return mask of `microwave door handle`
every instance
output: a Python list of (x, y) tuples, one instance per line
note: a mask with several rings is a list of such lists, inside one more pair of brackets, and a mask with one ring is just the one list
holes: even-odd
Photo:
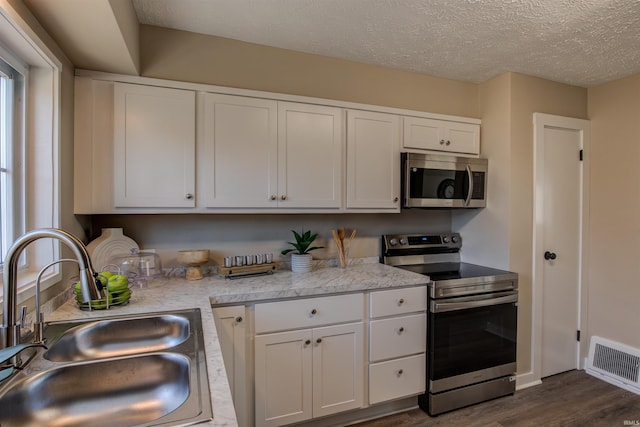
[(465, 200), (464, 205), (465, 207), (469, 206), (471, 199), (473, 191), (473, 185), (474, 183), (473, 176), (470, 165), (466, 165), (466, 170), (468, 178), (468, 189), (467, 196)]

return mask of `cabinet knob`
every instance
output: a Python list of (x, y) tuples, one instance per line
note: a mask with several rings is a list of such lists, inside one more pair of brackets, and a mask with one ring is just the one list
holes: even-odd
[(271, 195), (270, 198), (271, 201), (276, 200), (276, 196), (275, 195)]
[(397, 372), (397, 375), (400, 376), (403, 374), (403, 369), (399, 369)]
[(440, 145), (444, 145), (445, 143), (445, 139), (444, 141), (443, 139), (439, 141)]
[(317, 310), (316, 309), (312, 309), (310, 313), (311, 315), (315, 315), (317, 314)]
[(399, 198), (398, 197), (394, 197), (393, 201), (394, 203), (398, 202)]
[(311, 340), (307, 339), (304, 343), (305, 345), (309, 345), (311, 344)]
[(285, 195), (281, 195), (280, 198), (282, 200), (286, 200), (287, 198), (287, 196)]
[(243, 320), (242, 316), (239, 316), (235, 318), (235, 320), (237, 323), (241, 323)]
[(448, 141), (447, 139), (446, 144), (448, 147), (451, 143), (451, 141), (449, 140)]
[(318, 338), (316, 341), (317, 344), (320, 344), (322, 342), (322, 338)]
[(404, 304), (405, 300), (402, 298), (401, 297), (398, 301), (398, 305), (400, 305)]
[(194, 196), (192, 195), (194, 194), (188, 193), (185, 196), (185, 198), (188, 200), (192, 200)]
[(399, 335), (400, 334), (404, 332), (404, 327), (400, 327), (398, 330)]

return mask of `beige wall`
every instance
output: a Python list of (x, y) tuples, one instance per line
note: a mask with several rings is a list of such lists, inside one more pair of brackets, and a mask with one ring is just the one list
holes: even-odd
[(315, 259), (337, 259), (338, 255), (331, 236), (331, 230), (342, 226), (349, 232), (354, 229), (358, 231), (350, 250), (350, 256), (354, 258), (379, 257), (380, 236), (387, 233), (438, 232), (451, 229), (451, 217), (449, 212), (413, 209), (397, 214), (332, 214), (318, 215), (304, 214), (216, 215), (108, 215), (94, 216), (94, 237), (99, 237), (102, 228), (121, 227), (126, 235), (132, 238), (144, 249), (156, 249), (161, 257), (164, 267), (177, 267), (177, 251), (182, 249), (199, 248), (209, 249), (213, 263), (221, 265), (225, 255), (240, 255), (272, 252), (275, 260), (283, 260), (279, 252), (289, 246), (284, 243), (292, 239), (291, 228), (299, 231), (303, 228), (319, 234), (317, 243), (325, 248), (313, 252)]
[(479, 100), (482, 121), (482, 154), (490, 159), (488, 208), (476, 213), (453, 213), (453, 228), (464, 233), (465, 247), (474, 246), (473, 255), (465, 256), (465, 260), (507, 269), (519, 273), (518, 354), (518, 373), (525, 374), (532, 371), (531, 349), (532, 329), (532, 285), (533, 171), (533, 113), (538, 112), (587, 119), (587, 89), (553, 82), (516, 73), (506, 73), (480, 85)]
[[(521, 298), (519, 320), (518, 372), (525, 373), (531, 370), (531, 270), (533, 160), (533, 112), (539, 112), (582, 118), (587, 118), (586, 89), (556, 83), (515, 73), (505, 73), (482, 85), (475, 85), (236, 41), (153, 27), (143, 26), (141, 30), (142, 72), (144, 76), (327, 98), (482, 118), (482, 155), (490, 158), (488, 208), (483, 210), (455, 212), (449, 226), (446, 214), (427, 211), (415, 211), (399, 215), (289, 216), (248, 216), (178, 217), (101, 217), (94, 221), (93, 237), (97, 237), (101, 227), (122, 226), (146, 248), (158, 248), (170, 264), (175, 262), (174, 251), (197, 241), (214, 251), (214, 259), (221, 258), (225, 251), (250, 251), (256, 240), (260, 248), (279, 248), (293, 226), (312, 226), (326, 242), (330, 228), (340, 225), (358, 229), (362, 241), (354, 256), (378, 256), (379, 234), (400, 231), (438, 231), (450, 227), (461, 232), (465, 240), (464, 260), (517, 271), (520, 275)], [(320, 259), (334, 256), (330, 247), (316, 254)], [(492, 250), (486, 250), (488, 240)], [(270, 230), (264, 238), (265, 227)]]
[(477, 100), (477, 85), (343, 60), (193, 33), (143, 25), (140, 32), (141, 48), (141, 67), (143, 76), (316, 97), (470, 117), (478, 117)]
[(587, 119), (587, 89), (562, 84), (514, 73), (512, 77), (511, 144), (510, 214), (509, 229), (510, 270), (518, 272), (520, 289), (519, 298), (519, 357), (518, 372), (530, 372), (532, 368), (531, 354), (532, 312), (532, 290), (531, 286), (533, 226), (533, 112), (539, 112), (575, 118)]
[[(630, 325), (640, 325), (640, 311), (636, 307), (640, 292), (637, 282), (640, 266), (636, 259), (640, 248), (640, 230), (636, 225), (640, 211), (639, 168), (640, 148), (640, 75), (587, 90), (515, 73), (506, 73), (483, 84), (478, 85), (225, 39), (142, 25), (140, 29), (141, 72), (143, 76), (334, 99), (478, 118), (482, 119), (482, 155), (490, 158), (488, 206), (485, 210), (450, 213), (431, 211), (410, 211), (397, 215), (304, 215), (100, 216), (80, 219), (95, 239), (102, 227), (121, 227), (144, 247), (159, 249), (168, 266), (175, 265), (174, 251), (194, 246), (212, 248), (216, 262), (228, 252), (279, 251), (293, 228), (308, 227), (318, 232), (327, 248), (317, 253), (320, 259), (333, 256), (329, 241), (329, 230), (337, 226), (358, 229), (359, 243), (354, 246), (354, 256), (378, 256), (379, 234), (394, 232), (439, 231), (450, 227), (463, 233), (465, 240), (464, 260), (517, 271), (520, 275), (518, 371), (523, 374), (531, 370), (531, 300), (533, 173), (533, 112), (541, 112), (563, 116), (592, 119), (591, 206), (588, 331), (640, 348), (640, 337)], [(81, 235), (83, 230), (72, 213), (72, 72), (66, 60), (62, 77), (61, 156), (62, 184), (62, 226)], [(57, 48), (27, 12), (26, 17), (57, 53)], [(489, 251), (484, 246), (488, 236), (492, 236)], [(12, 0), (18, 9), (23, 9), (21, 0)]]
[(588, 109), (591, 122), (591, 158), (590, 241), (588, 327), (590, 335), (599, 335), (640, 349), (640, 335), (637, 330), (640, 323), (640, 311), (637, 306), (640, 301), (640, 83), (640, 74), (589, 89), (588, 94)]
[[(314, 55), (306, 54), (232, 40), (149, 26), (140, 26), (142, 76), (340, 100), (478, 118), (477, 85)], [(339, 226), (358, 229), (358, 239), (352, 247), (352, 257), (379, 256), (380, 234), (396, 232), (447, 231), (451, 228), (451, 213), (440, 211), (414, 210), (392, 215), (297, 215), (127, 216), (94, 217), (92, 238), (98, 237), (101, 227), (121, 227), (143, 247), (158, 249), (167, 266), (176, 265), (175, 251), (197, 245), (210, 249), (215, 262), (220, 263), (225, 253), (238, 254), (260, 251), (278, 252), (291, 234), (290, 229), (303, 227), (315, 230), (327, 248), (315, 253), (316, 258), (335, 258), (335, 251), (330, 241), (330, 229)]]

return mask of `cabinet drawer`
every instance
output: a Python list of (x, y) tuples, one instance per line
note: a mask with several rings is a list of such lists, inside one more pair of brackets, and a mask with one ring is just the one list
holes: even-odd
[(369, 403), (372, 404), (414, 395), (424, 393), (426, 381), (426, 361), (425, 354), (418, 355), (379, 363), (371, 364), (369, 368)]
[(403, 288), (384, 291), (380, 291), (371, 293), (370, 308), (370, 317), (374, 318), (421, 311), (425, 311), (427, 306), (427, 290), (425, 285), (419, 287)]
[(426, 348), (426, 314), (421, 314), (389, 318), (378, 320), (374, 320), (370, 322), (370, 361), (376, 361), (414, 354), (424, 352)]
[(255, 304), (255, 334), (291, 329), (314, 327), (329, 324), (363, 320), (364, 304), (364, 295), (360, 293), (315, 298), (299, 299), (278, 302)]

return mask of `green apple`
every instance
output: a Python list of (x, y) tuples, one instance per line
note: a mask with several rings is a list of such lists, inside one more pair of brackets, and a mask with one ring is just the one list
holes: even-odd
[(114, 275), (114, 273), (110, 271), (103, 271), (98, 274), (101, 276), (103, 276), (108, 279), (112, 276)]
[(95, 309), (106, 309), (108, 304), (112, 304), (112, 302), (113, 298), (112, 298), (111, 294), (107, 293), (106, 296), (100, 299), (96, 300), (92, 300), (90, 303), (91, 307)]
[(107, 287), (108, 291), (111, 292), (121, 291), (128, 288), (129, 283), (128, 278), (124, 275), (119, 274), (115, 274), (108, 278)]
[(113, 296), (113, 302), (116, 303), (121, 303), (129, 300), (131, 295), (131, 290), (128, 289), (124, 290), (124, 291), (110, 294)]

